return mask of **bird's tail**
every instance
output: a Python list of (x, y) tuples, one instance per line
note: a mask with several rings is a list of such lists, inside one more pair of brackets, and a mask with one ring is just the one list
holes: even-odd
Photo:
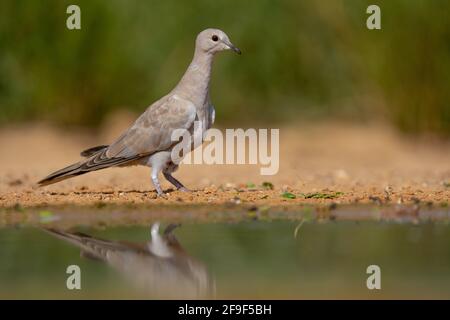
[(110, 241), (92, 237), (86, 234), (78, 232), (67, 232), (60, 230), (52, 228), (42, 228), (42, 230), (60, 239), (68, 242), (78, 247), (81, 251), (81, 256), (87, 258), (97, 260), (104, 260), (107, 258), (106, 255), (108, 250), (124, 250), (125, 246), (119, 243), (112, 242)]
[(52, 173), (38, 182), (39, 187), (50, 185), (70, 178), (83, 174), (87, 173), (89, 171), (81, 171), (80, 169), (83, 165), (85, 161), (81, 161), (81, 162), (76, 163), (64, 168)]
[(109, 145), (101, 145), (99, 146), (93, 147), (85, 150), (80, 153), (81, 156), (86, 158), (91, 156), (109, 147)]
[(84, 151), (80, 154), (88, 158), (86, 159), (54, 172), (38, 182), (38, 186), (45, 186), (59, 182), (70, 178), (90, 172), (110, 167), (123, 165), (138, 159), (143, 156), (139, 155), (130, 158), (118, 157), (108, 157), (106, 153), (108, 146), (99, 146)]
[(72, 232), (67, 232), (53, 228), (42, 228), (42, 230), (60, 239), (64, 240), (73, 244), (80, 247), (83, 245), (83, 239), (90, 239), (92, 238), (88, 235), (82, 233)]

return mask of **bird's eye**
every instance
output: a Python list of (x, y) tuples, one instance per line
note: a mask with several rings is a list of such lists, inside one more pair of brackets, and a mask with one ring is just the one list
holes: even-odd
[(213, 35), (212, 38), (212, 40), (216, 42), (217, 40), (218, 42), (218, 36), (217, 35)]

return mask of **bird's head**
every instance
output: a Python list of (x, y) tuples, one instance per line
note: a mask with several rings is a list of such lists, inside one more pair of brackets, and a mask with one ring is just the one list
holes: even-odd
[(214, 29), (210, 28), (203, 31), (198, 34), (196, 41), (196, 49), (202, 51), (206, 53), (214, 54), (221, 51), (228, 50), (232, 50), (240, 55), (241, 53), (240, 49), (233, 45), (226, 34), (226, 33), (218, 29)]

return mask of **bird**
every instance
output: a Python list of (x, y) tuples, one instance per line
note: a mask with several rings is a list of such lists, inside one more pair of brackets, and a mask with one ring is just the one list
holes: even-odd
[(172, 223), (167, 226), (161, 235), (160, 230), (160, 222), (155, 222), (150, 229), (151, 242), (143, 243), (120, 241), (112, 241), (95, 237), (79, 232), (69, 232), (55, 228), (42, 228), (42, 230), (55, 237), (72, 244), (79, 248), (81, 257), (105, 263), (123, 276), (132, 285), (146, 295), (162, 298), (188, 299), (213, 297), (215, 293), (215, 283), (204, 264), (188, 254), (172, 232), (181, 225)]
[(192, 60), (183, 76), (173, 90), (149, 106), (144, 113), (139, 116), (136, 121), (111, 144), (96, 146), (83, 151), (79, 154), (85, 159), (52, 173), (38, 182), (38, 186), (46, 186), (63, 180), (94, 171), (107, 168), (140, 165), (151, 167), (151, 179), (158, 196), (165, 197), (159, 181), (160, 172), (179, 191), (190, 191), (171, 174), (178, 169), (180, 159), (173, 161), (171, 154), (174, 147), (178, 145), (180, 141), (171, 141), (172, 134), (179, 129), (186, 130), (193, 138), (195, 122), (199, 122), (205, 131), (211, 127), (215, 119), (215, 109), (211, 102), (209, 91), (212, 65), (214, 57), (218, 52), (229, 50), (241, 55), (241, 50), (233, 45), (226, 33), (218, 29), (209, 28), (199, 33), (196, 38), (194, 54)]

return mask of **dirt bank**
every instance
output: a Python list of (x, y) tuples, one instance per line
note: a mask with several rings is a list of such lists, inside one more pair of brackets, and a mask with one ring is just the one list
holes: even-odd
[[(408, 203), (427, 203), (445, 208), (450, 198), (450, 144), (445, 142), (431, 142), (427, 140), (405, 138), (383, 126), (351, 126), (343, 124), (322, 124), (313, 126), (280, 128), (280, 169), (278, 174), (273, 176), (260, 176), (259, 166), (241, 165), (185, 165), (174, 175), (194, 192), (186, 193), (177, 191), (169, 192), (167, 199), (157, 198), (150, 181), (148, 168), (140, 167), (109, 169), (85, 175), (43, 188), (36, 188), (34, 183), (49, 173), (78, 160), (80, 151), (94, 145), (108, 143), (120, 128), (93, 137), (84, 132), (64, 131), (44, 126), (25, 126), (0, 129), (0, 144), (2, 148), (0, 159), (0, 207), (25, 207), (61, 205), (135, 204), (145, 203), (162, 204), (247, 204), (275, 206), (289, 206), (299, 204)], [(170, 188), (170, 184), (164, 183), (164, 188)]]

